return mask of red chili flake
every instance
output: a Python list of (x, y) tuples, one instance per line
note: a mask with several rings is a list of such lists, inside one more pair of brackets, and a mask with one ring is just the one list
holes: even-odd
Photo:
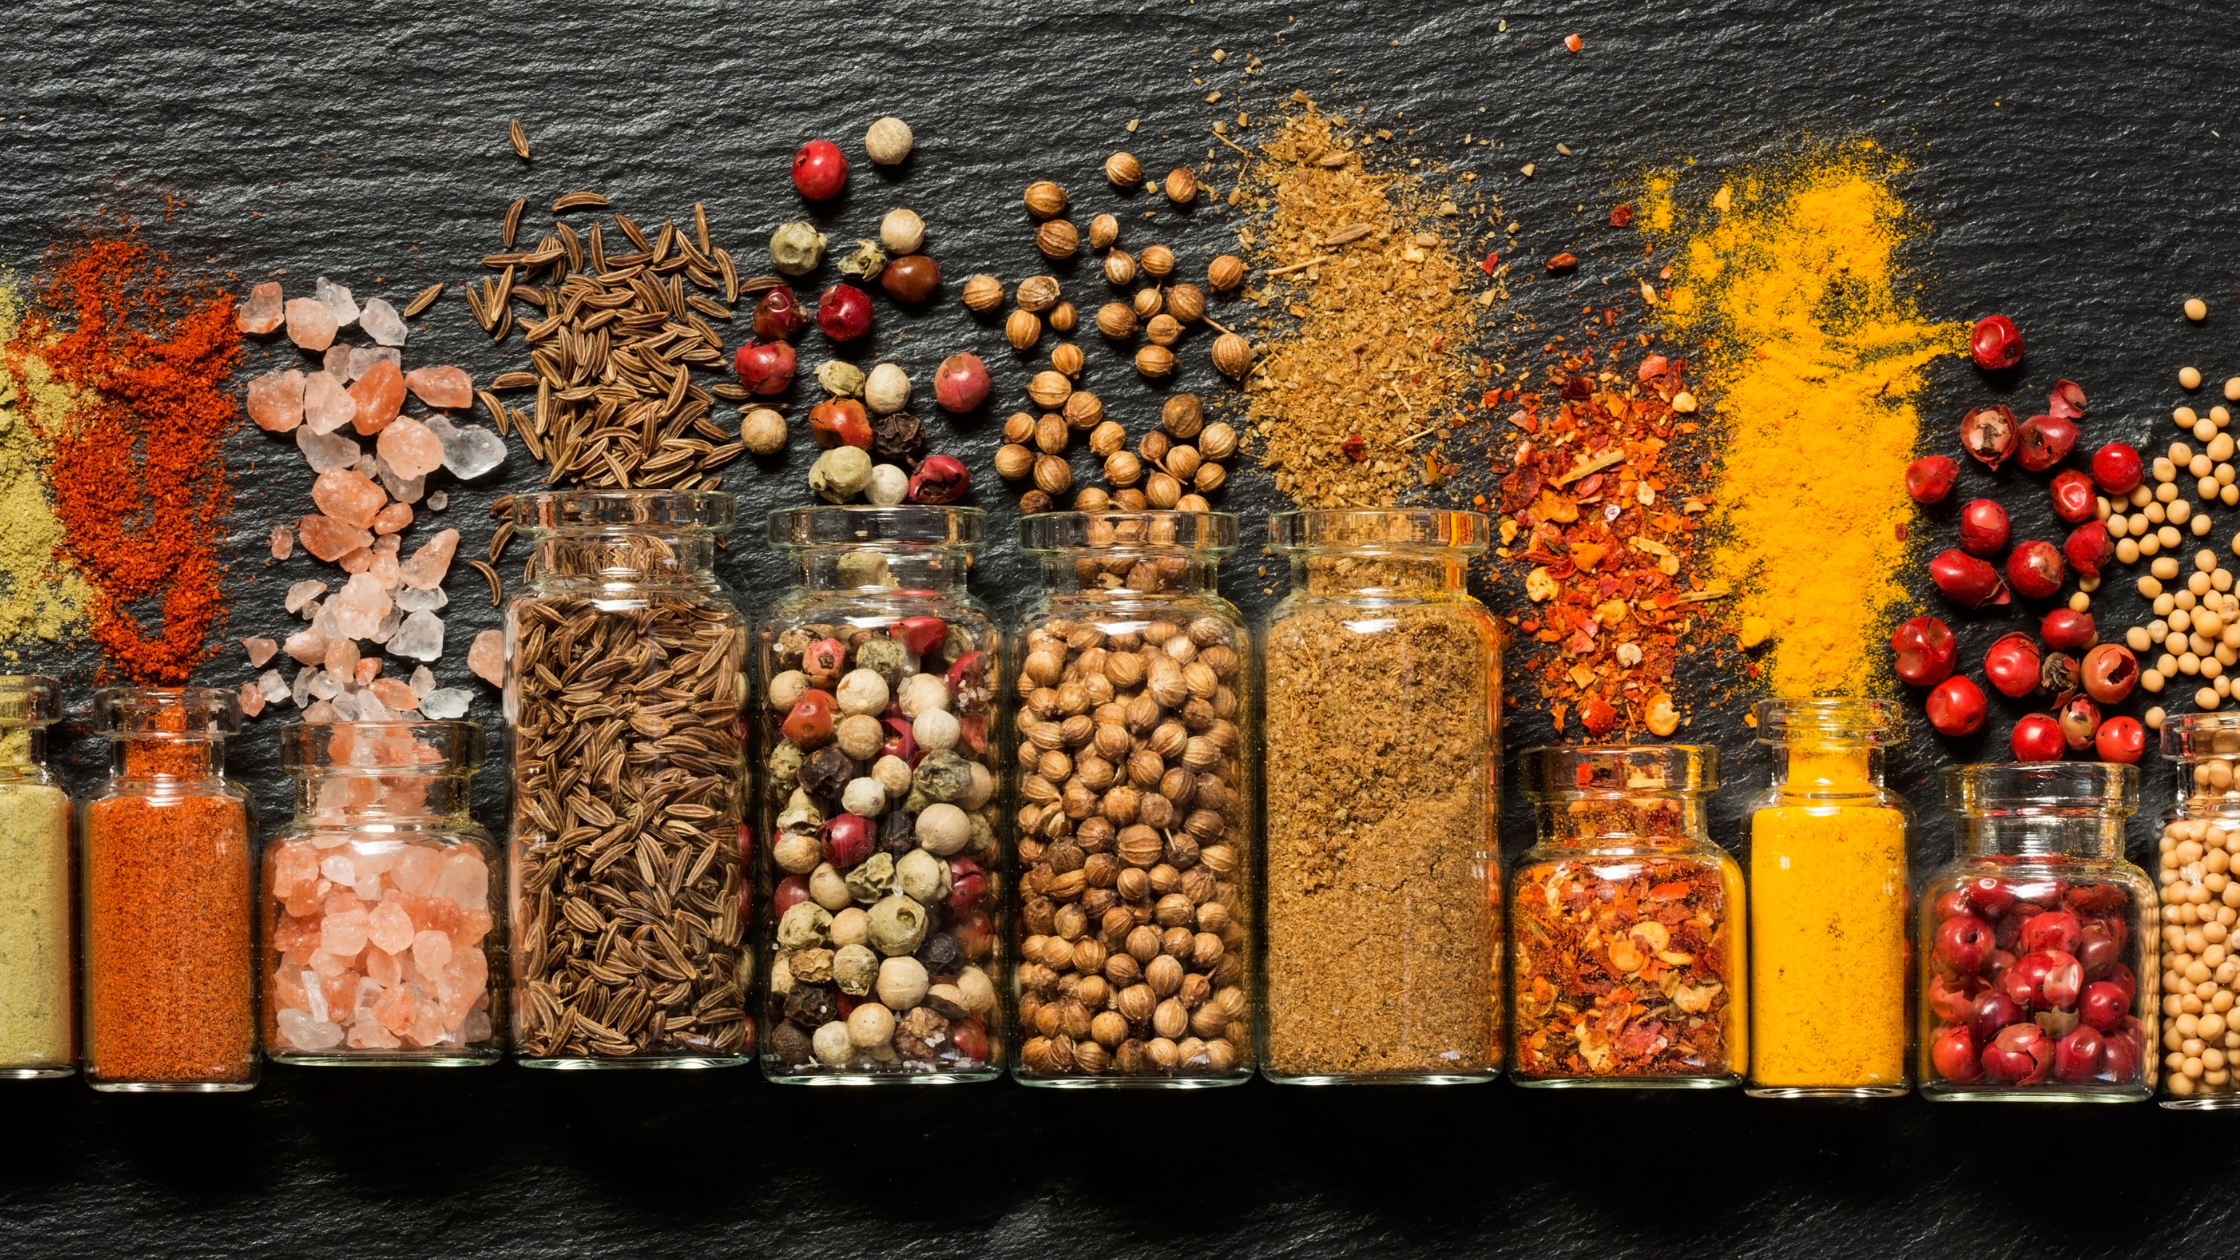
[(1364, 460), (1366, 455), (1366, 446), (1364, 438), (1356, 432), (1345, 437), (1340, 444), (1341, 452), (1350, 460), (1357, 462)]
[(1547, 271), (1551, 274), (1564, 274), (1575, 270), (1579, 264), (1577, 257), (1570, 252), (1566, 251), (1558, 254), (1549, 259), (1546, 265)]
[(1489, 252), (1480, 264), (1481, 270), (1487, 274), (1492, 274), (1499, 263), (1499, 257), (1498, 252)]
[(1630, 225), (1633, 214), (1633, 208), (1630, 204), (1620, 203), (1611, 210), (1609, 218), (1610, 226), (1614, 228), (1624, 228)]

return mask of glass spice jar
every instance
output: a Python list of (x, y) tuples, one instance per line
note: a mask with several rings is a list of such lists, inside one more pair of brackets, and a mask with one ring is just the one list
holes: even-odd
[(1262, 1069), (1274, 1081), (1317, 1084), (1374, 1081), (1457, 1083), (1494, 1079), (1501, 1069), (1502, 941), (1497, 843), (1500, 710), (1499, 633), (1491, 614), (1465, 591), (1466, 565), (1491, 542), (1488, 518), (1469, 512), (1394, 509), (1293, 511), (1270, 518), (1270, 547), (1291, 560), (1291, 590), (1270, 615), (1263, 640), (1266, 841)]
[(2240, 960), (2233, 957), (2235, 923), (2240, 921), (2240, 882), (2233, 874), (2240, 857), (2240, 713), (2206, 712), (2167, 716), (2162, 727), (2162, 751), (2175, 763), (2177, 792), (2164, 816), (2159, 839), (2161, 1016), (2162, 1106), (2177, 1109), (2228, 1109), (2240, 1106), (2240, 1083), (2234, 1080), (2233, 1060), (2240, 1055), (2240, 1017), (2233, 1012), (2235, 986), (2240, 983)]
[(1710, 746), (1555, 746), (1528, 750), (1521, 759), (1538, 807), (1538, 844), (1521, 857), (1509, 885), (1513, 1017), (1511, 1075), (1519, 1084), (1551, 1087), (1712, 1088), (1738, 1084), (1749, 1060), (1745, 973), (1745, 897), (1741, 868), (1709, 835), (1707, 803), (1717, 784), (1717, 753)]
[(759, 883), (769, 906), (763, 929), (769, 976), (763, 1065), (767, 1078), (784, 1083), (935, 1083), (992, 1079), (1001, 1073), (1003, 948), (995, 922), (1001, 876), (994, 749), (999, 703), (993, 689), (1002, 639), (965, 582), (985, 524), (977, 508), (917, 506), (885, 508), (820, 506), (775, 511), (769, 516), (769, 540), (800, 564), (801, 582), (774, 605), (758, 637), (766, 690), (762, 711), (768, 760), (763, 809), (773, 868)]
[(1239, 1083), (1253, 1074), (1249, 989), (1252, 946), (1250, 725), (1251, 641), (1240, 614), (1215, 588), (1219, 562), (1237, 546), (1238, 520), (1229, 514), (1176, 512), (1040, 513), (1021, 521), (1022, 547), (1041, 559), (1042, 594), (1022, 620), (1005, 672), (1018, 713), (1012, 790), (1017, 802), (1019, 905), (1016, 924), (1019, 1041), (1011, 1070), (1024, 1083), (1063, 1086), (1193, 1086)]
[(0, 1078), (62, 1077), (76, 1072), (77, 1040), (74, 1008), (71, 802), (58, 778), (47, 768), (46, 729), (59, 715), (59, 682), (50, 676), (0, 676)]
[(1909, 813), (1901, 797), (1884, 786), (1884, 749), (1903, 733), (1902, 712), (1894, 702), (1875, 700), (1765, 700), (1756, 707), (1758, 741), (1775, 747), (1771, 784), (1744, 808), (1749, 821), (1750, 1094), (1761, 1097), (1877, 1097), (1909, 1093), (1910, 885), (1906, 849)]
[(1918, 950), (1923, 997), (1918, 1071), (1923, 1095), (1935, 1100), (2139, 1101), (2152, 1096), (2158, 1064), (2157, 900), (2151, 881), (2123, 857), (2124, 824), (2137, 807), (2137, 768), (2108, 762), (1963, 765), (1943, 772), (1944, 808), (1958, 816), (1959, 858), (1932, 873), (1922, 889)]
[(208, 688), (116, 687), (95, 693), (95, 728), (113, 742), (110, 777), (81, 806), (84, 1072), (96, 1090), (142, 1092), (250, 1090), (258, 1079), (252, 854), (254, 819), (249, 793), (223, 775), (222, 740), (239, 732), (241, 714), (233, 692)]
[(503, 1053), (505, 958), (492, 890), (503, 887), (501, 859), (493, 840), (469, 815), (468, 783), (485, 756), (483, 729), (469, 721), (290, 724), (280, 730), (281, 763), (298, 782), (295, 818), (264, 850), (260, 882), (264, 1049), (270, 1059), (297, 1064), (467, 1066), (497, 1062)]
[(755, 1044), (747, 997), (753, 986), (744, 897), (746, 622), (731, 592), (712, 572), (715, 540), (732, 525), (732, 496), (704, 491), (566, 491), (518, 497), (514, 518), (536, 544), (529, 589), (509, 604), (506, 622), (505, 712), (512, 727), (512, 829), (508, 853), (515, 1048), (526, 1066), (560, 1068), (728, 1066), (747, 1062)]

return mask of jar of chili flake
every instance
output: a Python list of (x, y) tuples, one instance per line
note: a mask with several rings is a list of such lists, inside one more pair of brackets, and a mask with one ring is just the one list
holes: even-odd
[(1717, 750), (1699, 745), (1547, 747), (1527, 751), (1522, 758), (1539, 818), (1538, 844), (1521, 857), (1510, 881), (1513, 1033), (1510, 1075), (1521, 1084), (1547, 1087), (1712, 1088), (1738, 1085), (1748, 1067), (1744, 883), (1738, 863), (1709, 836), (1707, 802), (1717, 783)]
[(2160, 1013), (2156, 892), (2150, 879), (2123, 857), (2124, 824), (2137, 807), (2137, 768), (2109, 763), (2033, 763), (1959, 766), (1943, 772), (1944, 808), (1958, 816), (1959, 858), (1930, 875), (1922, 891), (1918, 941), (1922, 989), (1919, 1072), (1924, 1096), (1937, 1100), (2140, 1101), (2152, 1095), (2157, 1074)]
[(469, 815), (468, 784), (485, 755), (481, 726), (464, 721), (295, 723), (281, 730), (281, 760), (298, 784), (295, 818), (264, 850), (261, 879), (264, 1006), (262, 1037), (268, 1058), (295, 1064), (469, 1066), (501, 1059), (506, 968), (494, 889), (503, 894), (503, 867), (495, 843)]
[(2240, 1107), (2240, 1081), (2236, 1081), (2232, 1061), (2240, 1055), (2240, 1016), (2234, 1013), (2236, 983), (2240, 985), (2240, 958), (2233, 957), (2233, 929), (2240, 920), (2240, 879), (2234, 878), (2234, 864), (2240, 861), (2240, 713), (2225, 711), (2170, 716), (2162, 727), (2162, 749), (2176, 765), (2177, 794), (2163, 821), (2159, 838), (2160, 928), (2162, 1106), (2177, 1109), (2226, 1109)]

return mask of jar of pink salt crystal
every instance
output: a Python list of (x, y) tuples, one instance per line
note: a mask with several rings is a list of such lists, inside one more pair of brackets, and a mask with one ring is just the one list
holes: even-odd
[(499, 917), (504, 881), (500, 850), (469, 814), (468, 782), (486, 755), (483, 731), (475, 722), (298, 723), (281, 729), (281, 760), (298, 784), (295, 818), (265, 849), (260, 883), (264, 1050), (273, 1060), (306, 1065), (471, 1066), (499, 1061), (505, 1049), (506, 935)]

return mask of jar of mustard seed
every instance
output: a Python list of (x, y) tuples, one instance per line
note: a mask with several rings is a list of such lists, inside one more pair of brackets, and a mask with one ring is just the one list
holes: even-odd
[(2176, 794), (2162, 817), (2158, 845), (2162, 1003), (2162, 1106), (2177, 1109), (2228, 1109), (2240, 1107), (2240, 1083), (2234, 1080), (2233, 1059), (2240, 1056), (2240, 1016), (2234, 1013), (2234, 986), (2240, 983), (2240, 960), (2233, 957), (2235, 924), (2240, 922), (2240, 881), (2234, 878), (2235, 861), (2240, 861), (2240, 712), (2206, 712), (2169, 716), (2162, 727), (2162, 749), (2176, 769)]

